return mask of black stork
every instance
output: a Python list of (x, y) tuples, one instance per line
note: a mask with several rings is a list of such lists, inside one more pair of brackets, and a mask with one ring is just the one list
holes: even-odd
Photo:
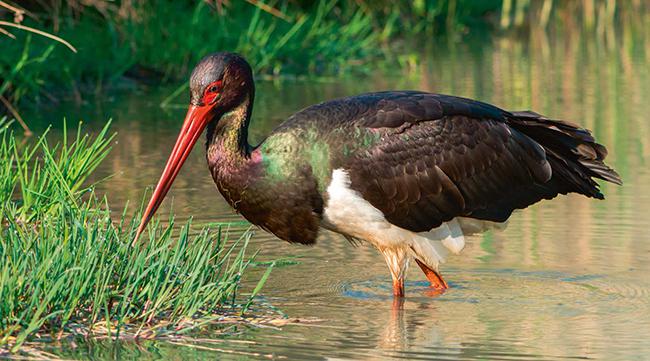
[(621, 185), (620, 176), (604, 163), (607, 149), (596, 142), (590, 131), (568, 122), (550, 119), (530, 111), (514, 112), (466, 98), (415, 91), (391, 91), (370, 93), (328, 101), (308, 107), (291, 116), (257, 146), (251, 146), (247, 140), (255, 90), (252, 70), (247, 61), (237, 54), (222, 52), (204, 57), (193, 71), (190, 80), (190, 105), (179, 135), (137, 231), (136, 240), (163, 200), (201, 133), (207, 128), (207, 163), (217, 188), (231, 206), (248, 220), (287, 242), (314, 245), (321, 228), (336, 232), (351, 240), (366, 240), (383, 254), (393, 279), (393, 295), (403, 297), (405, 275), (411, 259), (415, 260), (435, 289), (444, 291), (448, 286), (439, 273), (439, 265), (451, 253), (459, 253), (464, 247), (463, 229), (468, 221), (505, 222), (515, 209), (522, 209), (541, 200), (573, 192), (594, 198), (604, 199), (595, 178)]

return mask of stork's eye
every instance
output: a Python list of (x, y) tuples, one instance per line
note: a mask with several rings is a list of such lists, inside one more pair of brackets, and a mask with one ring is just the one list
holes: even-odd
[(203, 102), (206, 104), (211, 104), (215, 102), (221, 88), (222, 81), (218, 80), (208, 85), (205, 89), (203, 97)]

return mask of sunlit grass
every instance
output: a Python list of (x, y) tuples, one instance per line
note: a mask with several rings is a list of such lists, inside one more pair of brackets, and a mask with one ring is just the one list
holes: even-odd
[[(53, 339), (75, 335), (107, 335), (113, 338), (147, 338), (182, 334), (231, 315), (240, 314), (250, 306), (252, 296), (237, 300), (242, 274), (255, 256), (247, 254), (246, 247), (251, 234), (247, 231), (237, 240), (228, 242), (220, 227), (212, 230), (206, 228), (194, 235), (188, 222), (178, 231), (172, 216), (164, 225), (158, 220), (153, 223), (135, 247), (130, 246), (137, 224), (137, 214), (131, 219), (127, 208), (120, 214), (111, 214), (105, 198), (100, 199), (86, 183), (95, 168), (107, 155), (112, 137), (108, 132), (108, 125), (95, 137), (84, 135), (80, 126), (70, 142), (66, 133), (61, 143), (50, 147), (44, 135), (31, 146), (19, 144), (3, 120), (0, 124), (0, 208), (2, 213), (0, 238), (0, 350), (18, 351), (25, 342), (36, 337), (40, 339)], [(252, 291), (254, 297), (268, 276), (268, 271)]]

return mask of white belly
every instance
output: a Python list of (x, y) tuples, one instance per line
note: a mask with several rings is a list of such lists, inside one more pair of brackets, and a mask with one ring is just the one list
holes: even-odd
[(327, 189), (329, 199), (324, 210), (322, 226), (330, 230), (367, 241), (383, 252), (401, 250), (421, 260), (433, 269), (437, 269), (439, 263), (444, 261), (450, 252), (457, 254), (463, 249), (465, 242), (461, 228), (455, 219), (427, 232), (416, 233), (391, 224), (387, 221), (382, 212), (363, 199), (361, 195), (350, 187), (350, 180), (348, 175), (343, 169), (337, 169), (332, 172), (332, 180)]

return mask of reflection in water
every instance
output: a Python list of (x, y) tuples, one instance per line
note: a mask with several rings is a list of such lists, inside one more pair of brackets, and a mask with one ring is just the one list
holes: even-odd
[[(510, 270), (479, 271), (471, 270), (462, 270), (471, 276), (465, 287), (455, 288), (447, 297), (434, 301), (421, 297), (411, 298), (384, 314), (384, 327), (377, 342), (377, 348), (382, 350), (410, 354), (413, 348), (423, 347), (431, 353), (456, 354), (466, 358), (507, 355), (529, 358), (533, 357), (552, 358), (568, 355), (600, 358), (601, 355), (628, 352), (627, 348), (650, 330), (648, 326), (633, 330), (634, 336), (630, 337), (629, 316), (638, 317), (650, 307), (649, 298), (625, 295), (618, 290), (600, 288), (599, 284), (605, 281), (605, 276), (593, 275), (571, 276), (554, 272), (517, 272)], [(612, 280), (623, 287), (640, 288), (633, 284), (622, 285), (623, 280)], [(483, 285), (498, 285), (498, 289), (487, 290)], [(476, 354), (476, 348), (485, 348)], [(489, 296), (480, 293), (491, 292)]]
[(408, 347), (409, 343), (408, 336), (408, 332), (404, 315), (404, 304), (405, 300), (402, 298), (393, 298), (391, 312), (386, 314), (391, 316), (387, 320), (385, 329), (382, 333), (377, 346), (381, 349), (392, 350), (400, 350)]
[[(467, 249), (442, 267), (453, 289), (438, 297), (428, 297), (425, 279), (417, 272), (411, 272), (405, 303), (393, 307), (388, 273), (379, 253), (364, 245), (357, 247), (326, 233), (317, 246), (309, 248), (285, 244), (260, 231), (251, 246), (261, 249), (262, 258), (270, 259), (295, 255), (300, 264), (275, 269), (263, 292), (271, 303), (292, 317), (317, 317), (324, 320), (321, 324), (287, 326), (282, 329), (252, 329), (224, 340), (218, 347), (235, 352), (256, 352), (291, 358), (318, 359), (324, 358), (555, 359), (563, 358), (644, 359), (650, 352), (650, 238), (646, 229), (650, 223), (650, 125), (645, 104), (650, 95), (650, 28), (647, 14), (606, 34), (581, 32), (571, 21), (546, 33), (533, 29), (523, 35), (451, 45), (447, 48), (428, 49), (419, 66), (405, 74), (378, 74), (364, 79), (333, 79), (320, 82), (259, 82), (251, 132), (253, 143), (296, 110), (325, 99), (383, 89), (420, 89), (475, 98), (510, 109), (530, 109), (557, 118), (571, 120), (593, 130), (610, 151), (609, 162), (621, 173), (625, 186), (602, 185), (607, 201), (597, 201), (575, 196), (561, 197), (513, 214), (507, 229), (469, 238)], [(163, 111), (156, 105), (170, 90), (152, 91), (142, 94), (130, 94), (83, 109), (66, 110), (65, 114), (85, 114), (85, 120), (114, 117), (118, 140), (100, 175), (116, 174), (101, 186), (118, 210), (127, 200), (141, 200), (144, 188), (156, 182), (182, 121), (184, 107)], [(197, 146), (170, 192), (176, 214), (182, 219), (193, 215), (200, 223), (239, 221), (217, 193), (205, 165), (204, 150)], [(119, 356), (154, 358), (214, 357), (209, 350), (175, 346), (160, 342), (148, 342), (140, 349), (127, 345), (119, 348)], [(111, 357), (114, 347), (98, 342), (73, 350), (57, 350), (69, 356)], [(220, 355), (225, 358), (242, 358), (239, 353)]]

